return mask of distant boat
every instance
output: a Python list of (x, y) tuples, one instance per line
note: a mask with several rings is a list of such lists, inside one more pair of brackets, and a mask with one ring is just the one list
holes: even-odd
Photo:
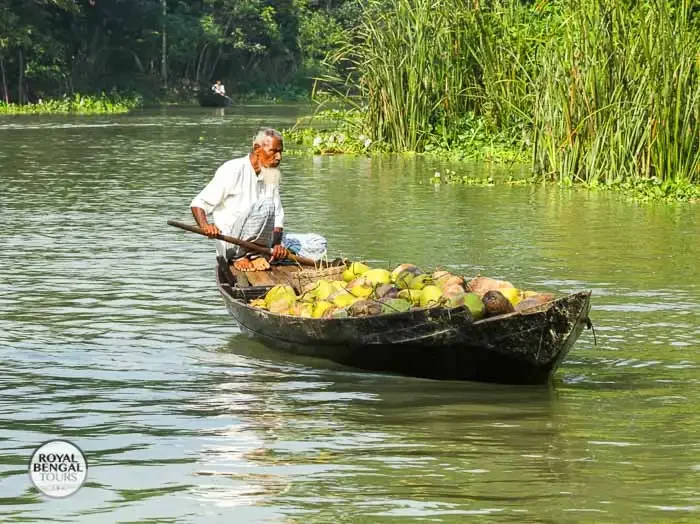
[(212, 92), (201, 92), (198, 98), (200, 106), (205, 107), (228, 107), (231, 103), (231, 98)]

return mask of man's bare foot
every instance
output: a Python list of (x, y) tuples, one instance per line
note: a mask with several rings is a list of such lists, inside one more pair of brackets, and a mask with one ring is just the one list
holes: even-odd
[(242, 257), (234, 262), (234, 268), (240, 271), (245, 272), (253, 270), (253, 265), (250, 259), (246, 257)]
[(242, 257), (234, 262), (234, 268), (238, 270), (243, 272), (258, 271), (264, 271), (269, 269), (270, 265), (266, 259), (262, 257), (259, 257), (252, 260), (247, 257)]
[(263, 257), (259, 257), (252, 260), (251, 263), (254, 271), (264, 271), (270, 269), (270, 265), (268, 261)]

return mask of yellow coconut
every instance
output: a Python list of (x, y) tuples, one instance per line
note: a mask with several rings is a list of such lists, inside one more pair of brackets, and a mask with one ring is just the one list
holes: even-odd
[(371, 295), (374, 289), (370, 281), (368, 281), (363, 275), (349, 282), (345, 290), (351, 294), (357, 297), (365, 298)]
[(343, 292), (334, 297), (332, 301), (334, 305), (340, 308), (344, 308), (351, 305), (356, 301), (360, 299), (360, 298), (353, 295), (349, 293)]
[(312, 318), (319, 318), (325, 315), (328, 310), (334, 307), (333, 303), (326, 301), (319, 301), (314, 304), (312, 312)]
[(261, 308), (266, 309), (267, 305), (264, 299), (260, 298), (251, 301), (249, 304), (253, 307)]
[(506, 287), (497, 290), (504, 295), (513, 306), (517, 305), (521, 299), (518, 289), (511, 287)]
[(411, 282), (417, 275), (411, 272), (406, 270), (397, 275), (393, 280), (398, 289), (409, 289)]
[(286, 297), (290, 297), (293, 301), (297, 298), (294, 290), (291, 286), (287, 285), (281, 285), (281, 284), (273, 287), (269, 290), (265, 296), (264, 300), (268, 306), (273, 302), (281, 298)]
[(427, 274), (422, 274), (414, 277), (410, 282), (409, 289), (418, 290), (422, 289), (428, 285), (432, 284), (432, 277)]
[(419, 305), (422, 293), (420, 290), (404, 289), (399, 292), (398, 297), (409, 301), (414, 305)]
[(413, 275), (421, 273), (421, 271), (415, 265), (411, 264), (400, 264), (391, 272), (390, 277), (393, 282), (396, 282), (398, 277), (401, 273), (408, 272), (413, 274)]
[(377, 286), (383, 284), (389, 284), (391, 280), (390, 276), (391, 276), (390, 272), (384, 269), (370, 269), (369, 271), (365, 272), (362, 276), (374, 286)]
[(268, 308), (271, 313), (286, 314), (289, 309), (295, 304), (295, 300), (289, 296), (286, 295), (270, 302), (269, 303)]
[(466, 293), (463, 291), (460, 293), (456, 293), (449, 295), (445, 295), (445, 306), (449, 308), (454, 308), (465, 305), (465, 297)]
[(443, 296), (442, 292), (437, 286), (431, 285), (426, 285), (422, 290), (420, 301), (420, 306), (424, 308), (427, 307), (433, 307), (438, 305), (442, 302)]
[(337, 281), (332, 281), (331, 284), (334, 290), (336, 291), (344, 289), (347, 287), (347, 283), (343, 280), (335, 280)]
[(290, 314), (300, 317), (305, 318), (311, 318), (313, 310), (313, 304), (309, 303), (297, 302), (290, 309)]
[(345, 282), (349, 282), (357, 277), (362, 275), (371, 269), (368, 266), (360, 262), (353, 262), (347, 269), (343, 271), (343, 279)]

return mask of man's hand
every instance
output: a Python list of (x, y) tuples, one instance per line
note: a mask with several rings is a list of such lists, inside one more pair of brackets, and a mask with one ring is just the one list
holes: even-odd
[(213, 238), (217, 235), (221, 234), (220, 230), (216, 225), (208, 223), (205, 212), (202, 208), (196, 207), (191, 207), (191, 211), (196, 222), (204, 234), (208, 236), (209, 238)]
[(202, 231), (210, 238), (214, 238), (217, 235), (221, 234), (220, 230), (219, 229), (216, 225), (207, 223), (202, 226), (201, 227)]
[(288, 253), (287, 249), (282, 246), (280, 243), (272, 247), (272, 256), (270, 260), (271, 262), (275, 260), (282, 260), (287, 258)]

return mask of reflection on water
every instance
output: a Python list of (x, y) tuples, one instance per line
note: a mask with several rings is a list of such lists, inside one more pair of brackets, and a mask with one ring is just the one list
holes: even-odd
[[(300, 521), (422, 519), (460, 521), (467, 517), (521, 522), (697, 520), (700, 509), (697, 341), (699, 337), (698, 212), (695, 206), (635, 205), (611, 195), (540, 188), (431, 186), (428, 175), (448, 165), (423, 158), (286, 157), (283, 196), (289, 230), (320, 232), (328, 237), (332, 253), (385, 266), (404, 262), (508, 279), (522, 287), (563, 292), (591, 288), (598, 346), (586, 331), (550, 387), (514, 387), (424, 380), (361, 372), (322, 360), (283, 355), (243, 336), (229, 320), (213, 284), (213, 245), (204, 239), (166, 227), (167, 218), (189, 220), (187, 205), (224, 159), (244, 153), (259, 125), (290, 125), (304, 107), (163, 110), (116, 117), (64, 118), (40, 117), (0, 119), (1, 207), (5, 224), (0, 237), (0, 453), (1, 520), (132, 521)], [(69, 500), (46, 500), (31, 488), (26, 469), (33, 448), (48, 438), (69, 438), (86, 452), (90, 466), (87, 485)], [(450, 169), (478, 174), (485, 166), (449, 164)]]

